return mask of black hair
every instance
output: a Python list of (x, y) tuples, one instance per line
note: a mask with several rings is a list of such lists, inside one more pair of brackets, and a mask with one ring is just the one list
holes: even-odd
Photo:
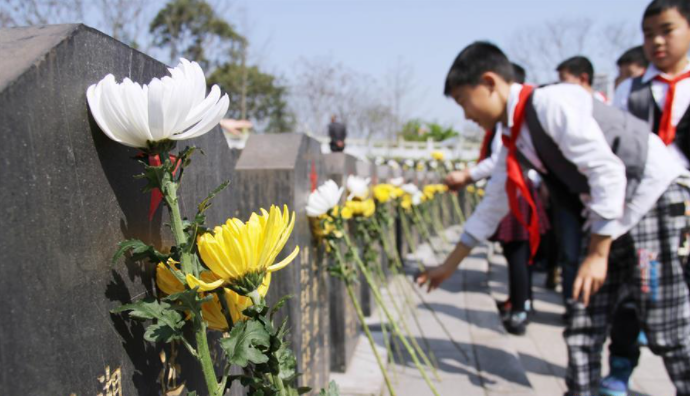
[(576, 56), (565, 60), (557, 66), (556, 70), (559, 72), (567, 72), (576, 76), (579, 76), (585, 72), (588, 76), (588, 81), (589, 85), (592, 85), (594, 76), (594, 69), (592, 64), (589, 59), (583, 56)]
[(643, 21), (650, 17), (656, 16), (665, 11), (671, 9), (676, 9), (686, 20), (690, 25), (690, 2), (687, 0), (653, 0), (647, 7), (643, 15)]
[(451, 96), (452, 91), (457, 87), (466, 85), (475, 86), (481, 83), (481, 76), (487, 72), (494, 72), (500, 76), (508, 82), (513, 81), (513, 66), (503, 52), (496, 46), (488, 42), (474, 42), (461, 51), (454, 61), (447, 75), (445, 83), (444, 92), (444, 96)]
[(513, 67), (513, 82), (520, 84), (524, 84), (526, 79), (526, 73), (525, 69), (521, 66), (515, 63), (511, 63)]
[(647, 68), (649, 63), (646, 57), (642, 46), (636, 46), (625, 51), (618, 59), (616, 63), (619, 66), (630, 64), (635, 64), (641, 66), (639, 67)]

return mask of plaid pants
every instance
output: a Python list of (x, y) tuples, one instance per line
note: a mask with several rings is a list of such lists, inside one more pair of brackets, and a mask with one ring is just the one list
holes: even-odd
[(690, 225), (690, 217), (684, 215), (684, 203), (690, 200), (690, 189), (675, 183), (663, 194), (652, 209), (630, 232), (614, 241), (610, 251), (607, 278), (603, 286), (591, 299), (588, 308), (579, 302), (574, 308), (572, 316), (564, 333), (569, 356), (566, 380), (570, 396), (597, 396), (601, 373), (601, 356), (612, 314), (617, 303), (627, 296), (631, 296), (635, 303), (641, 325), (648, 338), (650, 350), (663, 358), (666, 369), (676, 388), (678, 396), (690, 396), (690, 298), (684, 278), (681, 258), (679, 252), (682, 231)]

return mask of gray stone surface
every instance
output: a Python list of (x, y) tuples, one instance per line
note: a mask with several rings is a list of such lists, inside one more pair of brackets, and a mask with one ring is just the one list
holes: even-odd
[[(0, 135), (4, 143), (0, 146), (1, 169), (0, 174), (0, 248), (5, 253), (0, 268), (0, 292), (4, 301), (0, 308), (0, 395), (85, 395), (103, 392), (104, 384), (99, 379), (109, 370), (112, 378), (119, 369), (124, 395), (157, 395), (162, 390), (158, 380), (162, 367), (159, 347), (144, 341), (142, 324), (108, 312), (115, 307), (154, 292), (153, 266), (124, 260), (113, 266), (110, 262), (118, 242), (128, 238), (139, 238), (165, 250), (172, 242), (163, 205), (150, 223), (147, 219), (149, 196), (140, 192), (144, 183), (131, 177), (142, 170), (133, 158), (138, 151), (110, 141), (99, 129), (89, 114), (85, 94), (87, 87), (112, 72), (118, 80), (127, 77), (142, 83), (167, 74), (165, 65), (83, 24), (0, 30)], [(230, 152), (219, 129), (189, 143), (202, 147), (207, 155), (196, 155), (181, 192), (182, 210), (191, 215), (199, 199), (223, 180), (231, 179), (236, 154)], [(211, 225), (224, 221), (231, 203), (231, 192), (220, 195), (208, 213)], [(188, 389), (195, 389), (199, 379), (191, 371), (182, 373)], [(190, 367), (183, 351), (177, 360)]]
[(291, 264), (274, 275), (268, 297), (269, 302), (274, 302), (279, 296), (290, 294), (294, 296), (277, 317), (278, 322), (288, 314), (291, 342), (297, 356), (300, 371), (304, 373), (300, 380), (302, 384), (318, 389), (326, 385), (329, 374), (329, 362), (328, 277), (323, 250), (314, 246), (305, 207), (311, 190), (311, 176), (315, 176), (316, 183), (326, 180), (319, 142), (302, 134), (287, 133), (274, 135), (251, 135), (236, 164), (233, 184), (235, 212), (242, 219), (262, 207), (267, 208), (272, 204), (280, 205), (287, 204), (290, 209), (296, 211), (297, 219), (293, 234), (285, 248), (285, 253), (291, 252), (296, 244), (301, 248), (300, 256)]
[[(352, 358), (359, 337), (360, 327), (355, 309), (348, 295), (343, 281), (335, 277), (329, 276), (329, 299), (330, 347), (330, 360), (331, 370), (335, 372), (345, 372)], [(356, 158), (348, 154), (341, 153), (324, 154), (324, 164), (327, 179), (332, 179), (340, 186), (345, 185), (348, 176), (356, 173)], [(371, 310), (369, 301), (364, 301), (361, 296), (367, 292), (360, 282), (356, 287), (356, 294), (360, 295), (360, 300), (362, 306), (366, 305), (367, 310)], [(334, 265), (330, 261), (328, 265)]]

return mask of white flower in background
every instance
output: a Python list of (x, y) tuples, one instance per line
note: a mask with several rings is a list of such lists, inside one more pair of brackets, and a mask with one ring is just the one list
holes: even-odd
[(345, 188), (339, 186), (332, 180), (328, 180), (309, 195), (306, 210), (308, 216), (313, 217), (317, 217), (326, 213), (338, 204)]
[(446, 160), (444, 163), (445, 168), (449, 170), (453, 168), (453, 165), (451, 161), (450, 160)]
[(397, 161), (390, 159), (392, 160), (387, 161), (387, 165), (393, 169), (399, 169), (400, 167), (399, 163)]
[(464, 170), (465, 168), (465, 164), (461, 162), (457, 162), (455, 165), (455, 169), (458, 170)]
[(127, 146), (144, 149), (149, 147), (149, 142), (156, 142), (164, 140), (184, 140), (201, 136), (215, 127), (227, 112), (229, 101), (227, 94), (222, 96), (218, 84), (212, 87), (210, 93), (206, 97), (206, 81), (203, 71), (197, 63), (182, 59), (177, 67), (168, 69), (171, 75), (153, 79), (146, 85), (141, 85), (125, 78), (122, 83), (117, 83), (113, 75), (109, 74), (96, 84), (90, 86), (87, 91), (87, 98), (92, 115), (101, 129), (110, 139)]
[(402, 176), (400, 177), (391, 178), (389, 181), (390, 184), (396, 187), (401, 187), (404, 183), (404, 179)]
[(413, 196), (421, 191), (419, 189), (415, 184), (409, 183), (402, 185), (402, 187), (401, 187), (404, 192), (412, 196)]
[(419, 190), (414, 194), (412, 194), (412, 203), (414, 206), (418, 206), (419, 205), (423, 202), (423, 198), (424, 194), (420, 191)]
[(438, 165), (438, 162), (436, 160), (432, 160), (431, 162), (430, 160), (428, 164), (431, 169), (437, 169)]
[(379, 166), (384, 164), (385, 162), (385, 160), (381, 157), (376, 157), (374, 161), (375, 165)]
[(480, 188), (484, 187), (487, 183), (487, 181), (486, 179), (483, 179), (479, 180), (476, 184), (476, 186)]
[(414, 161), (411, 159), (407, 159), (404, 161), (404, 165), (409, 168), (415, 167), (414, 166)]
[(363, 200), (367, 198), (369, 194), (369, 188), (370, 178), (364, 178), (353, 175), (350, 175), (347, 179), (346, 185), (347, 189), (350, 193), (348, 200), (355, 198)]

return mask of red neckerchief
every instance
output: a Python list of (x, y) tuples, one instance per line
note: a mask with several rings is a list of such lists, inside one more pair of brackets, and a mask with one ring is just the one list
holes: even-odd
[[(519, 99), (513, 115), (513, 126), (511, 127), (510, 136), (502, 135), (503, 144), (507, 148), (508, 152), (506, 162), (507, 172), (506, 187), (510, 208), (513, 214), (522, 225), (528, 230), (530, 246), (530, 255), (529, 262), (532, 263), (540, 242), (539, 223), (535, 202), (529, 190), (521, 168), (517, 158), (517, 149), (516, 145), (524, 120), (527, 100), (534, 90), (534, 86), (524, 85), (519, 94)], [(531, 213), (529, 224), (523, 218), (521, 211), (520, 213), (517, 192), (519, 190), (531, 209)]]

